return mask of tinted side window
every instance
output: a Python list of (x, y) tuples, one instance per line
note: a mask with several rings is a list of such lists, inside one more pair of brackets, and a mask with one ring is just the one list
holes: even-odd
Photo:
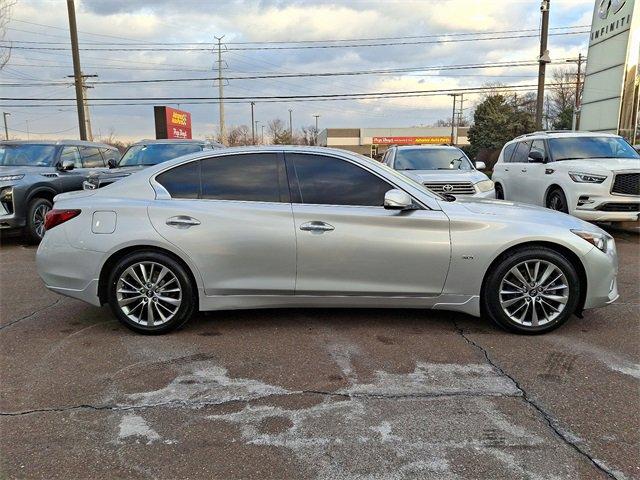
[(508, 145), (504, 148), (503, 155), (503, 162), (509, 162), (511, 161), (511, 157), (515, 149), (517, 144), (513, 143)]
[(297, 175), (302, 201), (307, 204), (340, 205), (375, 206), (383, 206), (385, 193), (394, 187), (382, 179), (362, 168), (346, 161), (331, 157), (317, 155), (297, 154), (287, 154), (287, 160), (293, 161)]
[(116, 163), (120, 158), (120, 154), (118, 150), (112, 149), (100, 149), (100, 153), (101, 152), (105, 162), (106, 163), (110, 160), (114, 160)]
[(200, 161), (196, 161), (181, 165), (162, 173), (156, 177), (156, 181), (159, 183), (168, 191), (172, 198), (198, 199), (200, 191)]
[(73, 146), (65, 146), (62, 150), (60, 156), (60, 164), (65, 161), (69, 160), (73, 162), (75, 168), (81, 168), (82, 166), (80, 155), (77, 147)]
[(527, 163), (529, 159), (527, 159), (531, 144), (530, 140), (529, 142), (518, 142), (516, 149), (512, 157), (511, 162), (522, 163)]
[(104, 161), (100, 152), (98, 148), (94, 147), (79, 147), (82, 160), (83, 167), (88, 168), (104, 167), (105, 165)]
[(201, 173), (202, 189), (201, 198), (206, 199), (272, 202), (289, 201), (281, 198), (281, 191), (286, 191), (287, 187), (284, 183), (284, 166), (276, 153), (260, 153), (258, 154), (245, 154), (216, 157), (203, 160)]

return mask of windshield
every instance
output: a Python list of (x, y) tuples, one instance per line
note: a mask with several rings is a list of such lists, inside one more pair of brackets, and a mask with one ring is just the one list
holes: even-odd
[(557, 161), (578, 159), (601, 158), (625, 158), (640, 159), (640, 155), (623, 139), (619, 137), (588, 137), (577, 137), (555, 138), (548, 140), (549, 145), (553, 160)]
[(44, 167), (51, 166), (55, 156), (56, 146), (52, 145), (26, 144), (0, 144), (0, 166), (29, 166)]
[(473, 167), (462, 151), (455, 149), (430, 149), (421, 148), (417, 149), (401, 149), (397, 151), (394, 166), (396, 170), (471, 170)]
[(119, 167), (127, 166), (150, 165), (154, 165), (188, 154), (198, 152), (203, 150), (203, 145), (195, 143), (178, 143), (174, 144), (163, 143), (142, 145), (132, 145), (125, 153), (118, 164)]

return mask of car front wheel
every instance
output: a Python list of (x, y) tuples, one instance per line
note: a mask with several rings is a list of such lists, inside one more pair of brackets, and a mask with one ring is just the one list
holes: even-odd
[(543, 247), (516, 250), (504, 257), (488, 275), (483, 291), (483, 309), (495, 323), (508, 330), (526, 334), (538, 334), (550, 331), (564, 324), (576, 310), (580, 294), (580, 281), (576, 269), (566, 257), (554, 250)]
[(113, 268), (109, 277), (108, 290), (108, 302), (115, 316), (130, 329), (143, 334), (162, 334), (181, 327), (189, 320), (196, 306), (196, 298), (195, 291), (188, 274), (183, 266), (173, 258), (163, 253), (148, 251), (150, 252), (135, 252), (120, 259)]
[(549, 193), (547, 200), (547, 208), (565, 213), (568, 213), (568, 205), (566, 197), (564, 193), (560, 189), (556, 188)]

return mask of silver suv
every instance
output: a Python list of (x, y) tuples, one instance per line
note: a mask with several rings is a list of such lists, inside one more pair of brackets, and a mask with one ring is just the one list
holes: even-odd
[(84, 180), (90, 172), (105, 167), (109, 161), (118, 159), (120, 155), (116, 148), (106, 144), (71, 140), (60, 141), (0, 141), (0, 229), (23, 229), (27, 240), (38, 243), (44, 234), (44, 219), (46, 214), (52, 207), (54, 197), (59, 193), (81, 189)]

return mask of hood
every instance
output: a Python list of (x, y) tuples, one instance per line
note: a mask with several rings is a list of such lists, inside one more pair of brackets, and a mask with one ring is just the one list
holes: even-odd
[(594, 173), (601, 172), (605, 174), (608, 172), (614, 172), (628, 170), (640, 170), (640, 159), (624, 158), (591, 158), (593, 159), (564, 160), (552, 163), (555, 165), (561, 165), (567, 169), (573, 170), (588, 169), (588, 173)]
[(481, 199), (470, 197), (457, 196), (455, 203), (463, 205), (465, 208), (475, 214), (498, 216), (502, 218), (510, 218), (548, 225), (552, 225), (563, 226), (572, 229), (578, 229), (592, 231), (601, 231), (598, 227), (573, 216), (546, 208), (529, 204), (493, 199)]
[(399, 170), (400, 173), (421, 183), (430, 182), (461, 182), (468, 181), (472, 183), (476, 183), (489, 178), (483, 173), (477, 170)]
[(56, 169), (53, 167), (39, 166), (0, 166), (0, 176), (17, 175), (37, 175), (39, 174), (56, 172)]

